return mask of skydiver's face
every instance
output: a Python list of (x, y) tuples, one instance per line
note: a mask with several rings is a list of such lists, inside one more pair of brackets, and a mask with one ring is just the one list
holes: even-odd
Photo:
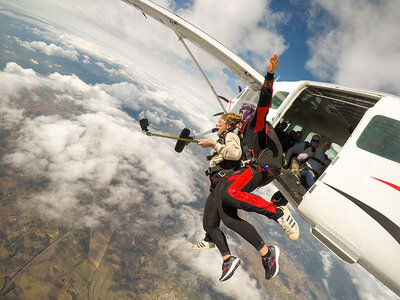
[(217, 135), (219, 135), (223, 132), (229, 129), (230, 127), (230, 125), (226, 123), (226, 122), (221, 116), (216, 125), (216, 126), (218, 130), (217, 133)]

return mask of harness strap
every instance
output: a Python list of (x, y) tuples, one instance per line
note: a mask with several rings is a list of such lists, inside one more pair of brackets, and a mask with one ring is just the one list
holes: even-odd
[(224, 169), (220, 168), (220, 170), (212, 173), (210, 173), (208, 169), (206, 172), (206, 175), (209, 176), (210, 179), (212, 184), (216, 183), (222, 178), (226, 176), (228, 176), (228, 177), (234, 173), (235, 169)]

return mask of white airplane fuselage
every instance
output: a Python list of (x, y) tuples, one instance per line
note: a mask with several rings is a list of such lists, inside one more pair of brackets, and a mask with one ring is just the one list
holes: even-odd
[[(312, 88), (316, 99), (310, 98), (306, 101), (321, 100), (320, 107), (313, 107), (305, 120), (300, 117), (289, 125), (287, 132), (296, 126), (302, 125), (303, 138), (309, 133), (317, 133), (340, 143), (341, 151), (332, 157), (332, 162), (309, 190), (304, 193), (300, 199), (296, 199), (281, 179), (276, 183), (300, 216), (313, 226), (311, 233), (342, 259), (349, 263), (358, 263), (396, 293), (400, 294), (400, 156), (400, 114), (400, 97), (371, 91), (348, 88), (330, 84), (314, 82), (280, 83), (275, 85), (274, 94), (284, 91), (288, 93), (286, 98), (277, 108), (273, 109), (267, 118), (275, 127), (280, 121), (292, 119), (297, 112), (289, 113), (304, 92)], [(342, 114), (343, 123), (338, 124), (336, 116), (346, 112), (345, 108), (334, 112), (335, 117), (330, 118), (326, 107), (339, 103), (345, 107), (346, 95), (361, 98), (360, 103), (367, 97), (372, 102), (364, 107), (359, 107), (360, 120), (351, 133), (344, 127), (346, 119)], [(243, 103), (255, 103), (257, 95), (252, 99), (241, 99), (241, 95), (233, 100), (232, 111), (237, 112)], [(333, 94), (338, 91), (337, 103), (334, 98), (316, 94), (317, 89), (328, 90)], [(351, 108), (356, 104), (350, 102), (346, 104)], [(286, 112), (290, 114), (289, 118), (284, 117)], [(373, 144), (378, 145), (374, 151)], [(327, 103), (322, 105), (324, 98)], [(242, 95), (247, 93), (243, 90)]]

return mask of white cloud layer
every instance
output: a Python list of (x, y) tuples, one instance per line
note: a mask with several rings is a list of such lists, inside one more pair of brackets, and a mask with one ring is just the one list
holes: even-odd
[(378, 1), (363, 0), (359, 1), (321, 0), (314, 0), (314, 6), (310, 13), (310, 28), (318, 28), (314, 37), (307, 41), (311, 51), (311, 56), (306, 65), (307, 69), (322, 80), (331, 80), (338, 83), (371, 89), (382, 90), (394, 93), (400, 94), (400, 88), (398, 82), (400, 75), (400, 20), (399, 16), (400, 2), (396, 0)]
[(45, 42), (39, 41), (22, 41), (18, 38), (14, 37), (15, 41), (21, 45), (23, 47), (31, 51), (39, 51), (47, 55), (64, 57), (76, 61), (78, 60), (78, 53), (76, 50), (66, 49), (62, 49), (64, 48), (58, 46), (53, 43), (47, 44)]
[[(149, 69), (162, 78), (168, 78), (175, 81), (177, 85), (181, 85), (184, 77), (187, 81), (192, 79), (192, 93), (200, 94), (202, 98), (215, 100), (192, 63), (186, 64), (190, 58), (178, 41), (176, 35), (151, 18), (146, 19), (139, 11), (121, 1), (111, 1), (102, 0), (94, 2), (86, 1), (77, 1), (57, 2), (45, 0), (37, 0), (33, 6), (31, 1), (22, 0), (18, 2), (5, 1), (11, 6), (47, 21), (65, 28), (66, 34), (56, 37), (64, 44), (66, 50), (72, 41), (75, 48), (94, 57), (104, 53), (101, 47), (113, 52), (133, 63), (139, 69)], [(285, 16), (269, 9), (269, 1), (260, 0), (216, 1), (195, 1), (179, 11), (182, 16), (217, 38), (225, 45), (249, 61), (261, 72), (265, 72), (269, 57), (276, 52), (280, 54), (288, 47), (282, 35), (278, 33), (277, 26), (282, 23), (286, 22)], [(227, 88), (226, 81), (228, 77), (222, 71), (222, 67), (219, 63), (191, 47), (198, 57), (200, 63), (210, 75), (214, 86), (218, 93), (230, 98), (238, 91)], [(77, 43), (70, 40), (71, 36), (68, 32), (81, 37), (81, 41)], [(168, 1), (155, 1), (163, 5), (173, 7), (175, 3)], [(101, 45), (96, 49), (87, 45), (89, 41)], [(243, 7), (246, 7), (247, 14), (243, 14)], [(26, 47), (35, 47), (30, 42)], [(46, 25), (50, 32), (52, 26)], [(55, 33), (52, 40), (56, 38)]]
[[(28, 174), (43, 176), (50, 180), (49, 187), (45, 193), (34, 196), (30, 201), (49, 214), (57, 218), (75, 216), (77, 222), (82, 220), (87, 225), (93, 225), (107, 214), (102, 205), (111, 203), (126, 207), (131, 203), (142, 200), (146, 189), (136, 185), (138, 180), (150, 181), (149, 185), (154, 187), (153, 193), (155, 198), (159, 194), (184, 203), (195, 201), (201, 193), (194, 184), (198, 183), (194, 175), (200, 172), (198, 165), (187, 157), (187, 161), (178, 160), (170, 141), (151, 139), (141, 133), (138, 124), (133, 123), (131, 118), (117, 107), (121, 104), (120, 100), (109, 95), (99, 86), (89, 86), (75, 76), (63, 76), (55, 72), (46, 77), (38, 76), (34, 71), (22, 68), (14, 63), (8, 63), (1, 75), (0, 87), (4, 92), (1, 97), (2, 119), (6, 127), (17, 124), (22, 127), (18, 132), (15, 153), (4, 156), (4, 161)], [(45, 93), (51, 93), (53, 99), (61, 108), (68, 102), (70, 106), (82, 106), (84, 113), (73, 115), (66, 119), (57, 114), (23, 118), (23, 108), (17, 109), (20, 100), (27, 104), (26, 94), (30, 95), (29, 102), (42, 101), (39, 96)], [(108, 189), (111, 181), (119, 177), (124, 187), (111, 188), (110, 196), (105, 199), (105, 203), (89, 202), (87, 205), (80, 200), (80, 196), (94, 197), (95, 193), (102, 189)], [(166, 161), (179, 161), (174, 165), (166, 164)], [(96, 206), (95, 213), (90, 213), (92, 207)], [(183, 153), (184, 157), (190, 155)]]
[(359, 295), (362, 300), (395, 300), (400, 298), (392, 292), (381, 284), (377, 279), (367, 272), (366, 272), (358, 265), (353, 265), (345, 264), (346, 268), (352, 278), (353, 282), (357, 287)]
[[(135, 121), (119, 108), (131, 100), (139, 111), (147, 105), (147, 115), (156, 115), (160, 123), (167, 124), (175, 120), (165, 113), (171, 102), (167, 94), (154, 87), (138, 89), (135, 85), (126, 82), (116, 85), (88, 85), (75, 76), (54, 73), (44, 77), (29, 69), (24, 69), (15, 63), (9, 63), (0, 74), (0, 89), (5, 92), (0, 95), (0, 125), (17, 128), (14, 152), (4, 156), (1, 162), (27, 176), (40, 177), (45, 184), (40, 190), (27, 198), (19, 198), (19, 203), (26, 209), (33, 209), (49, 217), (77, 227), (85, 226), (94, 227), (106, 221), (123, 222), (129, 221), (133, 229), (137, 226), (159, 224), (167, 217), (182, 222), (182, 230), (168, 240), (169, 255), (179, 256), (179, 261), (188, 265), (197, 274), (215, 283), (214, 288), (219, 292), (237, 299), (243, 296), (253, 299), (265, 299), (258, 290), (256, 280), (242, 270), (229, 284), (221, 285), (216, 280), (220, 272), (220, 258), (216, 251), (201, 254), (194, 259), (186, 249), (190, 249), (190, 243), (203, 234), (201, 226), (201, 213), (188, 205), (204, 197), (207, 189), (201, 175), (206, 165), (204, 158), (195, 156), (190, 148), (179, 154), (175, 153), (172, 141), (148, 137), (143, 134)], [(40, 105), (45, 113), (33, 116), (27, 113), (34, 102)], [(52, 113), (45, 108), (50, 103), (55, 103), (58, 108)], [(51, 95), (49, 103), (40, 97), (44, 94)], [(210, 261), (214, 262), (211, 268), (204, 268)], [(148, 105), (151, 98), (155, 108)], [(186, 112), (184, 108), (175, 113)], [(6, 119), (7, 114), (15, 118)], [(124, 98), (128, 93), (131, 98)]]

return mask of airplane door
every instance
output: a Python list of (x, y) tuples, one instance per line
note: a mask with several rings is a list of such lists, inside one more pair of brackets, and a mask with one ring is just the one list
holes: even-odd
[(330, 165), (312, 187), (308, 190), (298, 208), (299, 212), (312, 226), (312, 234), (316, 237), (341, 258), (350, 263), (358, 263), (400, 296), (400, 262), (398, 258), (400, 251), (400, 100), (389, 97), (384, 97), (373, 107), (367, 111), (346, 143)]

